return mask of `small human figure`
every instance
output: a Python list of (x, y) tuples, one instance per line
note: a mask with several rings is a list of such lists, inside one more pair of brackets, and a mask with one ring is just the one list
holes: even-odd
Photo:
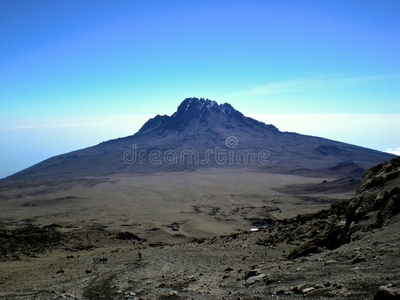
[(142, 258), (142, 253), (139, 249), (138, 254), (139, 260), (143, 259)]

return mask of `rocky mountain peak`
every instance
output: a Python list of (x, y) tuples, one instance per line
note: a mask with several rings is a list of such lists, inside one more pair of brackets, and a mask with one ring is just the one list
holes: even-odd
[(192, 97), (194, 98), (186, 98), (178, 107), (176, 112), (170, 116), (165, 115), (163, 116), (158, 115), (146, 122), (139, 131), (139, 134), (156, 130), (162, 130), (183, 131), (192, 123), (197, 121), (201, 124), (213, 126), (209, 124), (209, 120), (213, 118), (212, 122), (220, 124), (226, 123), (225, 125), (229, 127), (234, 127), (236, 124), (239, 127), (258, 127), (272, 131), (279, 132), (277, 128), (271, 125), (266, 125), (263, 123), (247, 117), (227, 103), (219, 104), (215, 101), (208, 99)]
[(210, 114), (210, 112), (223, 115), (230, 115), (234, 114), (243, 115), (233, 108), (230, 104), (226, 103), (218, 105), (216, 101), (211, 100), (202, 98), (186, 98), (179, 106), (177, 112), (173, 115), (178, 117), (184, 115), (194, 118), (200, 118)]

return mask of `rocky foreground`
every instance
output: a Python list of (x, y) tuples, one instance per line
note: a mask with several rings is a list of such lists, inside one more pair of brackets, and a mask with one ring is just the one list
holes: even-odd
[[(254, 232), (239, 232), (215, 238), (189, 241), (176, 235), (176, 244), (150, 243), (131, 233), (110, 232), (101, 227), (56, 226), (32, 227), (0, 231), (0, 299), (296, 299), (305, 297), (315, 299), (400, 299), (400, 267), (400, 157), (367, 170), (352, 200), (334, 203), (330, 209), (307, 215), (300, 215), (296, 218), (277, 221)], [(141, 250), (141, 260), (137, 252)]]

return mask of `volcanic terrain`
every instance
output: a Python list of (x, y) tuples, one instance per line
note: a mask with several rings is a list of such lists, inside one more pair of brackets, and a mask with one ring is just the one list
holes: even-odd
[(228, 104), (219, 105), (208, 99), (187, 98), (172, 116), (158, 116), (148, 121), (135, 135), (101, 143), (95, 146), (50, 158), (0, 181), (0, 298), (9, 299), (271, 299), (295, 299), (299, 297), (361, 299), (396, 295), (399, 278), (399, 182), (400, 160), (389, 154), (322, 138), (280, 131), (272, 125), (267, 125), (245, 116)]

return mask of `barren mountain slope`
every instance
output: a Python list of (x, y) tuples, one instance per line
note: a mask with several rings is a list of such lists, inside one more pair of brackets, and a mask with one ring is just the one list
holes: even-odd
[[(81, 229), (73, 228), (59, 228), (55, 225), (41, 229), (32, 227), (24, 232), (33, 237), (25, 241), (23, 250), (14, 242), (23, 239), (24, 230), (1, 232), (3, 261), (0, 265), (1, 297), (9, 299), (213, 299), (296, 299), (304, 297), (314, 299), (398, 299), (400, 295), (399, 285), (400, 227), (399, 201), (400, 157), (368, 169), (352, 200), (332, 204), (332, 208), (313, 214), (303, 215), (279, 221), (260, 227), (258, 231), (239, 232), (208, 239), (194, 239), (190, 242), (172, 245), (162, 243), (152, 244), (135, 235), (124, 233), (111, 232), (101, 227)], [(53, 237), (47, 244), (42, 242), (43, 237)], [(136, 255), (139, 248), (142, 253), (142, 260)], [(12, 253), (17, 254), (11, 262)], [(99, 261), (105, 257), (107, 262)]]

